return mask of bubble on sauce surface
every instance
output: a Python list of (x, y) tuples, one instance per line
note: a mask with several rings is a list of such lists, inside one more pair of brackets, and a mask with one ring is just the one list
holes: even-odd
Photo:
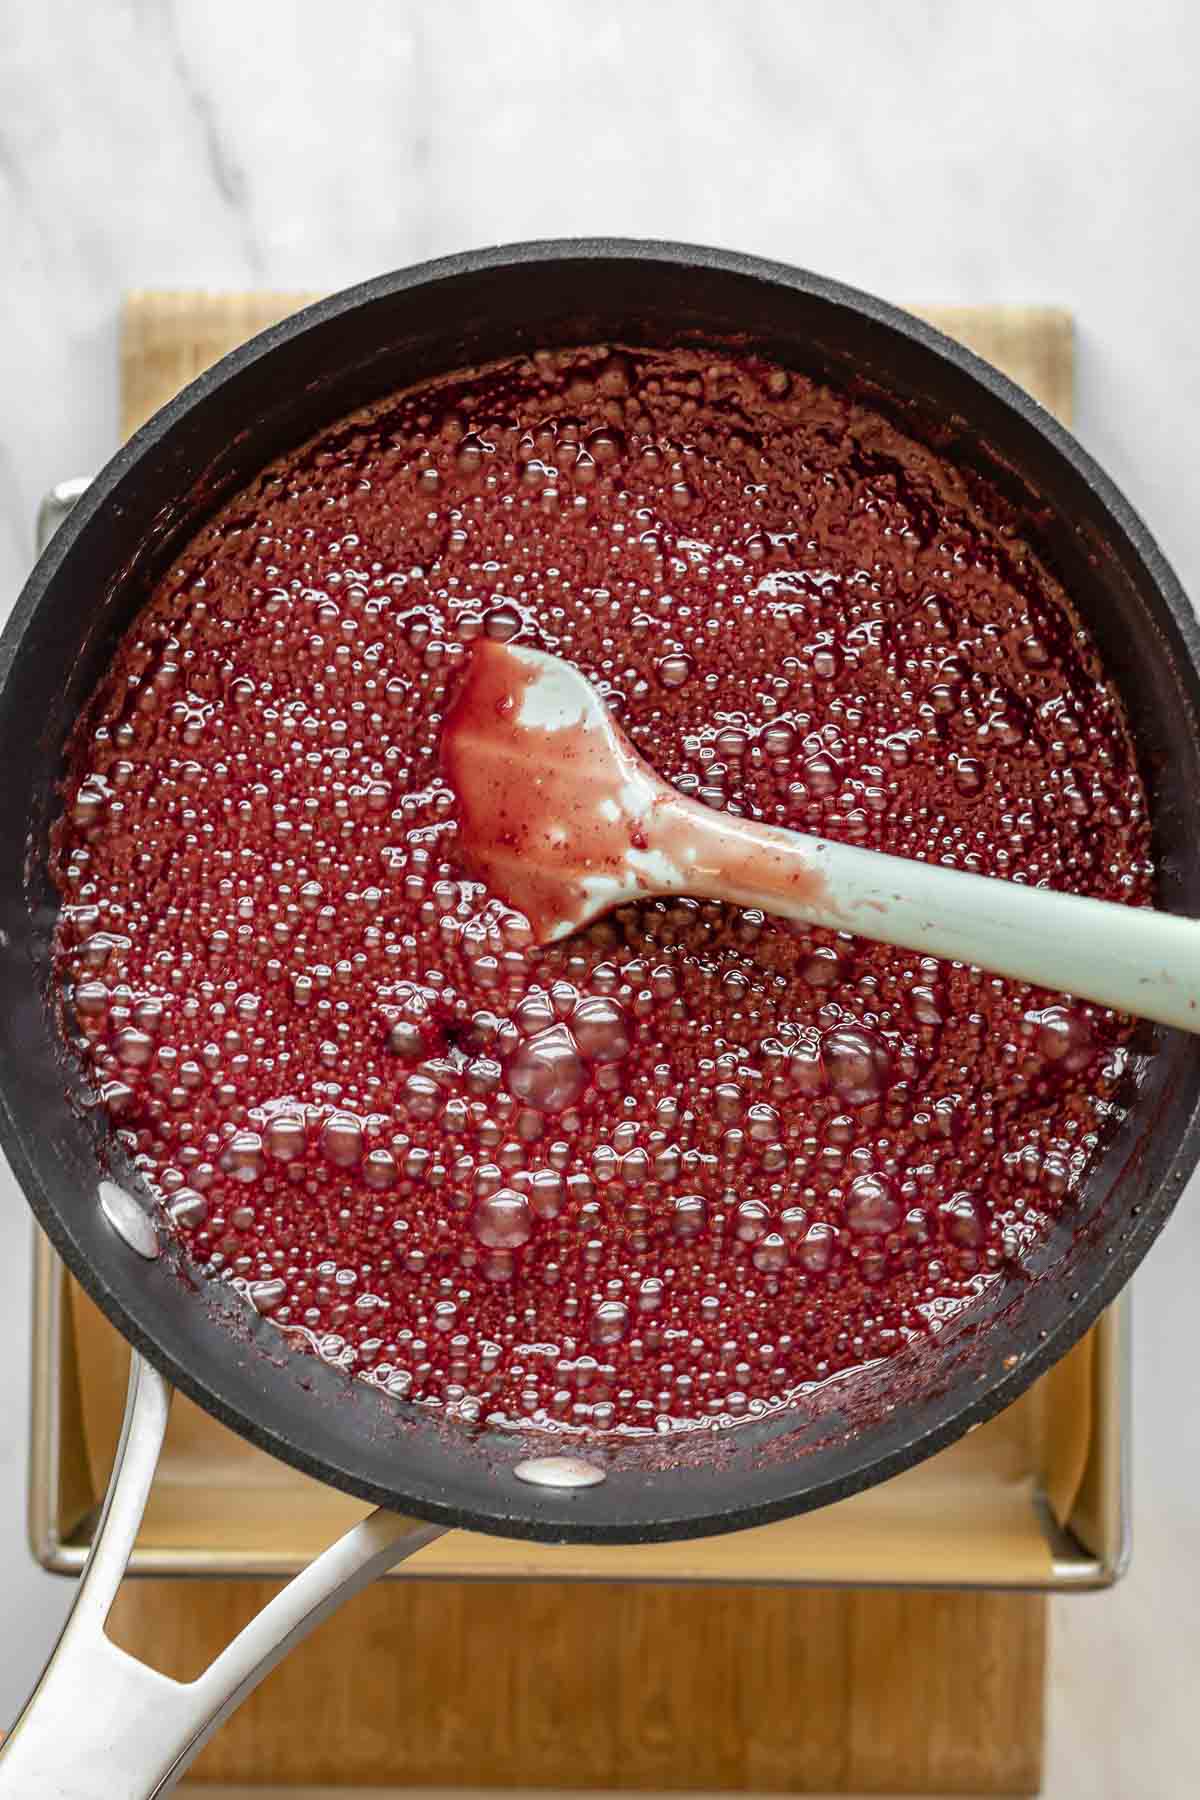
[(837, 1026), (824, 1037), (821, 1048), (822, 1058), (832, 1090), (841, 1099), (854, 1106), (863, 1106), (875, 1101), (883, 1094), (889, 1077), (890, 1063), (886, 1045), (864, 1026)]
[(816, 1222), (809, 1227), (798, 1247), (797, 1259), (801, 1266), (813, 1274), (820, 1274), (827, 1272), (834, 1262), (837, 1244), (837, 1235), (835, 1227), (823, 1222)]
[(570, 1032), (582, 1055), (590, 1061), (603, 1064), (618, 1061), (627, 1055), (631, 1046), (628, 1025), (624, 1008), (615, 1000), (605, 995), (587, 996), (574, 1007), (571, 1017)]
[(950, 1242), (966, 1248), (979, 1248), (987, 1239), (988, 1213), (985, 1203), (976, 1195), (961, 1190), (941, 1205), (943, 1229)]
[(263, 1167), (263, 1139), (257, 1131), (243, 1130), (235, 1133), (229, 1142), (223, 1159), (228, 1170), (235, 1178), (243, 1182), (255, 1181), (261, 1174)]
[(917, 1023), (928, 1026), (943, 1025), (946, 1015), (946, 1004), (941, 986), (934, 982), (930, 981), (913, 986), (909, 994), (909, 1004), (914, 1019)]
[(564, 1205), (565, 1185), (562, 1175), (553, 1168), (537, 1169), (531, 1176), (529, 1186), (529, 1202), (534, 1213), (540, 1218), (549, 1220), (557, 1217)]
[(389, 1150), (381, 1146), (376, 1146), (369, 1150), (363, 1160), (362, 1169), (363, 1180), (370, 1189), (383, 1190), (393, 1185), (398, 1178), (399, 1172), (395, 1158)]
[(770, 1208), (762, 1201), (751, 1199), (739, 1202), (736, 1210), (734, 1227), (737, 1238), (743, 1242), (754, 1244), (766, 1234), (771, 1218)]
[(808, 984), (815, 989), (827, 989), (836, 986), (842, 978), (841, 963), (836, 951), (830, 946), (818, 946), (803, 964), (803, 975)]
[(886, 1236), (897, 1229), (901, 1221), (901, 1208), (892, 1184), (885, 1176), (865, 1172), (854, 1178), (849, 1187), (845, 1213), (847, 1226), (857, 1237)]
[(800, 1093), (814, 1098), (825, 1094), (829, 1083), (820, 1037), (810, 1029), (788, 1046), (786, 1072), (790, 1085)]
[(253, 1282), (248, 1290), (248, 1296), (256, 1310), (260, 1313), (272, 1314), (283, 1301), (287, 1292), (287, 1284), (281, 1277)]
[(336, 1167), (349, 1169), (356, 1167), (361, 1159), (363, 1148), (363, 1133), (361, 1121), (354, 1115), (348, 1112), (335, 1112), (327, 1119), (320, 1132), (319, 1139), (320, 1149), (327, 1160)]
[(770, 1232), (753, 1249), (751, 1259), (755, 1268), (763, 1273), (777, 1273), (785, 1269), (789, 1260), (787, 1242), (779, 1232)]
[(517, 1249), (528, 1243), (533, 1233), (534, 1220), (530, 1203), (523, 1194), (511, 1188), (503, 1188), (478, 1200), (471, 1213), (471, 1231), (479, 1243), (489, 1249), (506, 1251)]
[(182, 1187), (174, 1192), (168, 1204), (167, 1210), (170, 1217), (176, 1225), (194, 1230), (204, 1223), (208, 1213), (208, 1206), (204, 1196), (192, 1188)]
[(984, 785), (985, 775), (982, 763), (973, 757), (956, 757), (954, 769), (954, 779), (960, 791), (967, 795), (979, 794)]
[(512, 1094), (541, 1113), (560, 1113), (579, 1099), (587, 1083), (586, 1068), (575, 1039), (567, 1026), (558, 1023), (536, 1033), (518, 1046), (507, 1067), (506, 1078)]
[(630, 1327), (630, 1314), (626, 1304), (618, 1300), (603, 1300), (593, 1311), (589, 1326), (589, 1338), (594, 1345), (602, 1347), (611, 1346), (621, 1343), (627, 1335)]
[(114, 1047), (118, 1060), (127, 1066), (140, 1069), (148, 1064), (154, 1052), (153, 1039), (146, 1033), (131, 1026), (123, 1029), (117, 1034)]
[(659, 1311), (665, 1299), (665, 1284), (661, 1278), (654, 1276), (646, 1276), (641, 1281), (638, 1288), (636, 1304), (640, 1312), (653, 1314)]
[(685, 1240), (700, 1237), (707, 1223), (707, 1206), (703, 1196), (698, 1194), (687, 1194), (676, 1198), (672, 1210), (672, 1223), (675, 1236)]
[(505, 642), (517, 636), (521, 629), (521, 616), (517, 609), (510, 604), (503, 602), (490, 607), (484, 616), (484, 631), (486, 636), (494, 641)]
[(675, 689), (683, 687), (688, 681), (694, 670), (693, 659), (685, 653), (673, 653), (661, 659), (657, 666), (658, 680), (665, 689)]
[(268, 1155), (282, 1162), (289, 1162), (304, 1154), (307, 1147), (307, 1133), (303, 1117), (293, 1113), (278, 1113), (269, 1120), (263, 1136), (264, 1146)]
[(1086, 1068), (1095, 1054), (1096, 1046), (1093, 1030), (1087, 1018), (1078, 1009), (1059, 1004), (1045, 1008), (1035, 1016), (1037, 1028), (1036, 1043), (1039, 1054), (1048, 1066), (1055, 1067), (1068, 1074), (1075, 1074)]
[(391, 1048), (400, 1058), (412, 1059), (424, 1054), (425, 1040), (419, 1025), (414, 1020), (402, 1019), (392, 1024), (389, 1034), (389, 1043)]
[(108, 1011), (109, 1003), (108, 989), (102, 981), (83, 981), (76, 986), (74, 992), (74, 1004), (77, 1015), (83, 1020), (103, 1018)]
[(431, 1120), (437, 1116), (441, 1100), (441, 1090), (436, 1079), (428, 1073), (420, 1072), (409, 1076), (403, 1087), (403, 1100), (407, 1113), (414, 1119), (420, 1121)]

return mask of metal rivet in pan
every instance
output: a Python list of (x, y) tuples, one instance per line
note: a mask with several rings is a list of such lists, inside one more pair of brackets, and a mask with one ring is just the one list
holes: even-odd
[(520, 1480), (532, 1485), (560, 1489), (583, 1488), (598, 1485), (606, 1479), (606, 1471), (581, 1458), (572, 1456), (545, 1456), (525, 1460), (513, 1466), (513, 1474)]
[(156, 1229), (149, 1215), (133, 1196), (115, 1183), (105, 1180), (99, 1186), (100, 1204), (106, 1218), (123, 1242), (137, 1254), (148, 1260), (159, 1257), (161, 1247)]

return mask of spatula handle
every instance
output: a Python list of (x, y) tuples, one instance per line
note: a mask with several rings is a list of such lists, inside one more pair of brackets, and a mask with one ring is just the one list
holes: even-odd
[(694, 802), (685, 802), (697, 855), (689, 867), (685, 891), (726, 900), (966, 964), (1183, 1029), (1200, 1031), (1200, 920), (1068, 894), (879, 853), (718, 814)]

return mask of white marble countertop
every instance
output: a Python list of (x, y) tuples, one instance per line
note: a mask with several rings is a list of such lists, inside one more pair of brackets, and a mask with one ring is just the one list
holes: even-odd
[[(453, 248), (537, 236), (606, 232), (722, 243), (811, 266), (903, 302), (1055, 302), (1078, 318), (1078, 432), (1143, 511), (1190, 590), (1200, 596), (1200, 329), (1200, 229), (1193, 191), (1200, 137), (1193, 73), (1200, 47), (1200, 16), (1188, 1), (1020, 0), (988, 7), (923, 0), (852, 0), (820, 9), (788, 0), (635, 0), (331, 6), (312, 0), (112, 0), (92, 8), (48, 0), (4, 10), (0, 50), (0, 607), (9, 606), (29, 562), (35, 502), (50, 482), (97, 466), (116, 443), (116, 317), (121, 290), (136, 285), (333, 287)], [(1135, 1566), (1114, 1594), (1055, 1602), (1047, 1791), (1056, 1800), (1174, 1800), (1197, 1789), (1194, 1707), (1200, 1598), (1200, 1415), (1193, 1357), (1200, 1251), (1196, 1185), (1136, 1284)], [(69, 1589), (33, 1568), (22, 1539), (29, 1279), (21, 1201), (6, 1170), (0, 1177), (9, 1232), (0, 1266), (0, 1597), (0, 1721), (12, 1715), (64, 1613)]]

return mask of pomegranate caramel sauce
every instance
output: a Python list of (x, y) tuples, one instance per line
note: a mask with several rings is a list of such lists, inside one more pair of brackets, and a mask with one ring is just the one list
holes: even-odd
[(1119, 701), (1066, 598), (991, 495), (868, 406), (750, 356), (595, 347), (511, 360), (387, 397), (272, 464), (198, 534), (149, 600), (74, 733), (51, 867), (61, 898), (54, 962), (67, 1036), (127, 1155), (205, 1275), (232, 1284), (294, 1341), (398, 1396), (493, 1426), (626, 1434), (727, 1425), (783, 1407), (818, 1383), (934, 1335), (1068, 1212), (1143, 1063), (1129, 1018), (974, 970), (716, 903), (664, 899), (629, 907), (550, 948), (458, 859), (456, 797), (440, 763), (441, 730), (477, 639), (517, 640), (570, 659), (599, 688), (637, 749), (678, 789), (734, 813), (951, 866), (1141, 905), (1153, 894), (1146, 801)]

